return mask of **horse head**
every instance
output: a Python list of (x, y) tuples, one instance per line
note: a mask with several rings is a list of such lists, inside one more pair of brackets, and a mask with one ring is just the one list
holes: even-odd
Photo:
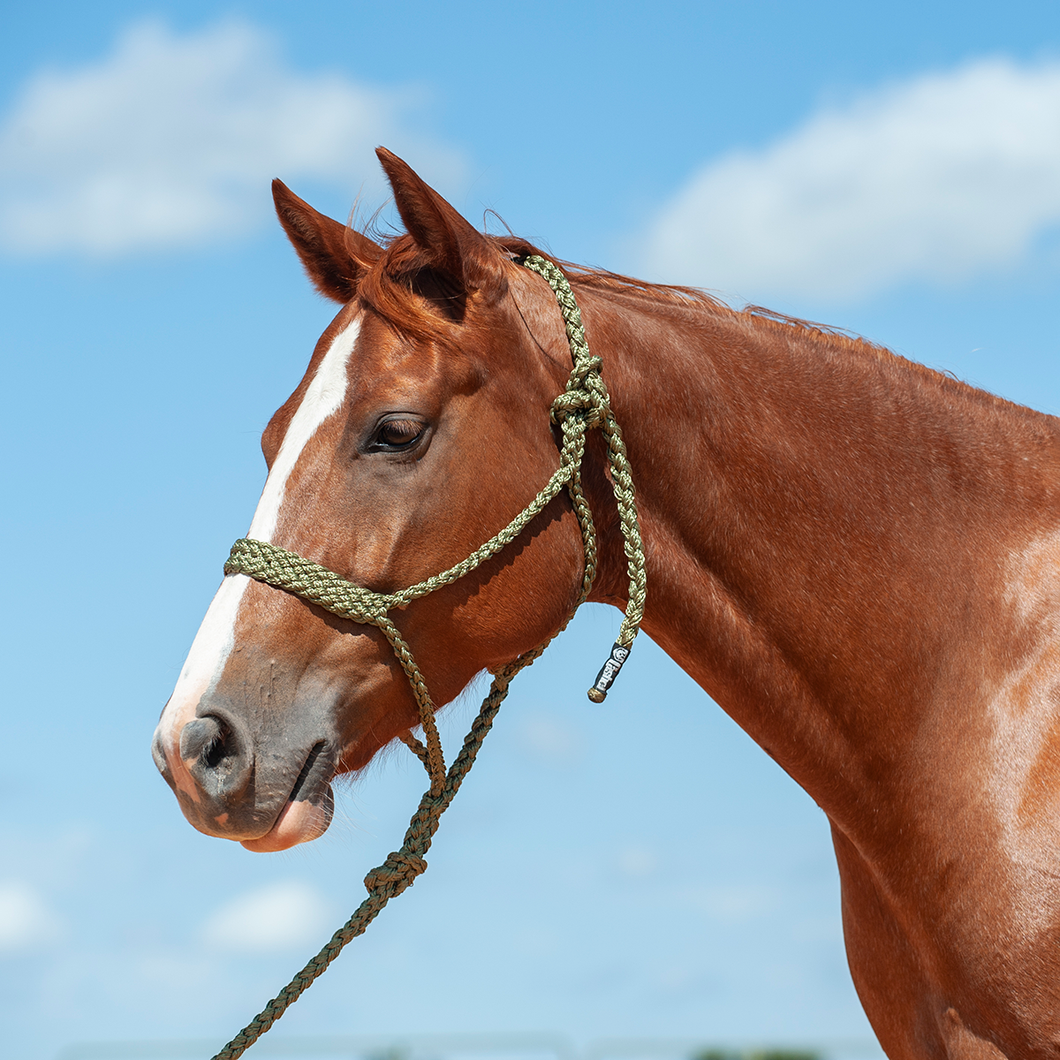
[[(383, 246), (312, 209), (277, 180), (273, 188), (278, 216), (314, 285), (341, 308), (318, 342), (301, 384), (273, 416), (261, 438), (269, 473), (247, 536), (289, 550), (371, 590), (390, 594), (463, 560), (522, 510), (557, 468), (557, 441), (547, 413), (571, 368), (561, 322), (547, 286), (512, 260), (523, 244), (482, 235), (397, 157), (378, 151), (407, 231)], [(202, 832), (239, 841), (252, 850), (278, 850), (319, 836), (331, 822), (333, 777), (363, 768), (381, 748), (419, 723), (416, 699), (388, 642), (378, 628), (347, 621), (292, 594), (237, 573), (226, 576), (201, 625), (155, 734), (153, 756), (190, 822)], [(517, 542), (462, 579), (412, 602), (392, 616), (414, 654), (438, 705), (451, 701), (480, 670), (498, 668), (553, 634), (580, 596), (583, 562), (580, 530), (567, 497), (557, 497), (530, 523)]]

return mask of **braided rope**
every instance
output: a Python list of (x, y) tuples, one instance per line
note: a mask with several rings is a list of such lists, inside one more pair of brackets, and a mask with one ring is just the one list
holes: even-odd
[[(630, 586), (629, 599), (616, 644), (588, 696), (601, 703), (637, 634), (644, 609), (646, 577), (631, 474), (621, 432), (611, 410), (608, 392), (600, 374), (601, 359), (590, 354), (577, 302), (563, 272), (549, 260), (533, 254), (519, 263), (544, 277), (555, 294), (564, 319), (573, 365), (565, 390), (553, 401), (549, 415), (562, 431), (560, 466), (530, 504), (501, 531), (461, 562), (406, 589), (384, 595), (356, 585), (324, 567), (277, 546), (251, 539), (239, 539), (224, 566), (225, 575), (242, 574), (295, 594), (345, 619), (379, 628), (386, 637), (410, 683), (418, 708), (424, 743), (408, 731), (399, 737), (417, 755), (429, 775), (430, 785), (411, 820), (401, 847), (364, 877), (367, 896), (333, 937), (213, 1060), (237, 1060), (325, 970), (351, 940), (364, 932), (388, 901), (409, 887), (427, 869), (426, 855), (444, 813), (471, 767), (516, 674), (534, 661), (565, 628), (590, 592), (599, 559), (592, 513), (580, 481), (587, 430), (599, 427), (604, 434), (627, 559)], [(562, 624), (549, 638), (496, 672), (489, 691), (455, 761), (447, 772), (428, 688), (407, 644), (387, 613), (464, 577), (508, 544), (566, 487), (581, 531), (585, 558), (583, 578), (578, 600)]]
[(581, 314), (571, 287), (564, 274), (553, 262), (533, 254), (522, 261), (523, 265), (541, 275), (553, 290), (562, 313), (574, 364), (565, 392), (552, 405), (552, 416), (555, 421), (559, 410), (586, 409), (590, 426), (600, 426), (606, 438), (613, 490), (619, 514), (627, 562), (630, 592), (617, 643), (627, 649), (631, 647), (643, 617), (646, 595), (646, 578), (643, 549), (635, 503), (632, 475), (621, 431), (611, 409), (609, 395), (600, 373), (601, 359), (590, 355)]

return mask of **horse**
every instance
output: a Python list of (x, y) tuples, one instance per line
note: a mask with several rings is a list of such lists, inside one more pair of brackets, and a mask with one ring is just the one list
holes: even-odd
[[(860, 338), (753, 307), (737, 310), (696, 289), (654, 285), (611, 273), (561, 265), (581, 308), (634, 474), (648, 588), (642, 628), (813, 797), (828, 817), (839, 870), (846, 954), (861, 1002), (887, 1055), (898, 1058), (1040, 1058), (1060, 1056), (1060, 422), (906, 360)], [(276, 180), (276, 213), (314, 286), (339, 305), (298, 387), (267, 424), (261, 442), (269, 473), (247, 537), (291, 551), (375, 592), (392, 593), (456, 564), (507, 524), (556, 470), (559, 433), (548, 412), (571, 370), (567, 340), (552, 290), (520, 261), (537, 250), (519, 237), (483, 235), (393, 153), (378, 150), (405, 231), (381, 241), (320, 214)], [(316, 838), (329, 827), (334, 776), (360, 770), (382, 749), (420, 724), (416, 698), (384, 633), (237, 572), (225, 578), (204, 619), (155, 734), (153, 756), (190, 822), (200, 831), (267, 852)], [(536, 514), (516, 541), (464, 577), (410, 602), (393, 617), (439, 705), (452, 701), (481, 670), (496, 671), (559, 630), (579, 601), (586, 559), (575, 505), (561, 493)], [(596, 522), (597, 574), (588, 599), (625, 608), (628, 564), (605, 443), (596, 432), (586, 442), (581, 485)]]

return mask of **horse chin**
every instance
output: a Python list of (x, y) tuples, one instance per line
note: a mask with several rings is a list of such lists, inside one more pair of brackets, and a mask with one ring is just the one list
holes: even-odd
[(269, 832), (259, 838), (240, 841), (245, 848), (254, 852), (275, 852), (288, 849), (300, 843), (312, 841), (322, 835), (330, 825), (334, 809), (334, 798), (330, 782), (323, 792), (320, 801), (287, 801)]

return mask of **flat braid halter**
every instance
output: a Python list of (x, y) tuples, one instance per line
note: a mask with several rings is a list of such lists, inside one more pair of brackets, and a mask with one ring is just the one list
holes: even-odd
[[(645, 565), (628, 457), (600, 372), (602, 360), (590, 354), (576, 299), (563, 272), (552, 261), (530, 254), (517, 262), (543, 277), (554, 292), (564, 319), (573, 365), (566, 387), (551, 405), (550, 417), (562, 432), (559, 467), (533, 501), (502, 530), (460, 563), (411, 587), (384, 595), (354, 584), (322, 566), (269, 543), (243, 538), (236, 542), (224, 567), (225, 575), (242, 574), (294, 594), (345, 619), (379, 628), (388, 640), (409, 681), (417, 703), (425, 741), (418, 740), (409, 730), (399, 736), (422, 761), (431, 782), (410, 822), (401, 847), (363, 879), (368, 894), (350, 918), (292, 980), (213, 1060), (235, 1060), (269, 1029), (354, 938), (361, 934), (389, 901), (412, 884), (428, 867), (424, 859), (441, 819), (470, 769), (516, 674), (539, 657), (588, 596), (597, 570), (597, 547), (592, 513), (581, 486), (581, 469), (588, 429), (599, 428), (604, 435), (628, 567), (629, 598), (616, 643), (588, 694), (594, 702), (601, 702), (629, 653), (643, 615), (646, 591)], [(470, 573), (509, 543), (566, 487), (583, 537), (585, 565), (579, 598), (564, 622), (548, 639), (496, 671), (488, 693), (456, 759), (447, 771), (428, 687), (410, 649), (388, 614)]]

